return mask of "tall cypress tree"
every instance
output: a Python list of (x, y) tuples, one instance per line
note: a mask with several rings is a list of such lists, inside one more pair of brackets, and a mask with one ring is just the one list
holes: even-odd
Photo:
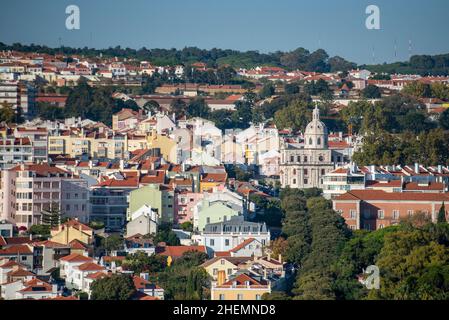
[(443, 201), (442, 207), (441, 205), (439, 212), (438, 213), (437, 222), (439, 223), (443, 223), (447, 222), (446, 218), (446, 214), (445, 205)]

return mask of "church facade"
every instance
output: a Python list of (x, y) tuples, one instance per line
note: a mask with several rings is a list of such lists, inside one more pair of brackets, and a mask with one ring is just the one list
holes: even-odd
[(323, 182), (324, 176), (335, 168), (333, 160), (333, 151), (328, 148), (328, 130), (326, 126), (320, 119), (320, 115), (318, 107), (314, 108), (312, 121), (307, 126), (304, 135), (304, 145), (297, 145), (284, 142), (281, 147), (280, 180), (283, 188), (287, 187), (303, 189), (310, 188), (323, 188)]

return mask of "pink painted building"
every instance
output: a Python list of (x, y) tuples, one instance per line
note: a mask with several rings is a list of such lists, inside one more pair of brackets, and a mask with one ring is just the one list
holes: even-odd
[(178, 193), (175, 203), (175, 221), (180, 224), (188, 221), (193, 222), (194, 209), (198, 202), (200, 202), (204, 197), (204, 193), (194, 193), (186, 191)]

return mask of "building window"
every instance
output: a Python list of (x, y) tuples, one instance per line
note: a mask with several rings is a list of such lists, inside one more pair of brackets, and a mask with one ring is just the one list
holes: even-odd
[(414, 210), (407, 210), (407, 213), (409, 217), (412, 217), (414, 213)]
[(294, 156), (291, 156), (290, 158), (290, 162), (294, 162)]
[(385, 218), (384, 211), (385, 210), (378, 210), (378, 219), (384, 219)]
[(237, 294), (237, 300), (243, 300), (243, 294)]
[(219, 269), (215, 268), (213, 270), (213, 275), (217, 275), (218, 274), (218, 270)]
[(317, 139), (317, 145), (321, 145), (321, 139), (319, 136)]
[(293, 179), (292, 182), (293, 185), (296, 185), (296, 179)]
[(308, 169), (304, 169), (304, 171), (303, 171), (305, 176), (309, 175), (308, 174)]
[(308, 183), (308, 179), (304, 179), (304, 185), (307, 185)]
[(326, 174), (325, 169), (321, 169), (321, 175), (324, 176)]
[(352, 210), (354, 209), (350, 210), (350, 218), (352, 219), (356, 219), (356, 213), (357, 215), (356, 210)]
[(398, 220), (399, 218), (400, 213), (399, 210), (393, 210), (393, 219)]
[(220, 294), (219, 296), (219, 300), (225, 300), (225, 295), (224, 294)]
[(297, 156), (297, 161), (298, 163), (302, 161), (301, 160), (300, 156)]
[(297, 170), (295, 169), (293, 169), (293, 175), (296, 175), (297, 174)]
[(304, 156), (304, 161), (305, 163), (308, 162), (308, 157), (306, 156)]
[(383, 223), (382, 225), (381, 223), (379, 226), (379, 229), (383, 229), (384, 227)]
[(313, 144), (312, 139), (313, 138), (309, 138), (309, 145), (312, 145)]
[(225, 246), (229, 246), (229, 242), (230, 244), (229, 240), (230, 239), (225, 239)]
[(213, 246), (214, 246), (214, 239), (210, 239), (210, 245)]

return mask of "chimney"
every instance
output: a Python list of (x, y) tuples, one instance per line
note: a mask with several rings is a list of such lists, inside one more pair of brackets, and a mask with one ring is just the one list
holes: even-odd
[(416, 162), (414, 166), (415, 170), (414, 168), (416, 174), (419, 174), (419, 164), (417, 163)]
[(278, 259), (279, 263), (283, 264), (282, 263), (282, 256), (283, 255), (279, 254)]

